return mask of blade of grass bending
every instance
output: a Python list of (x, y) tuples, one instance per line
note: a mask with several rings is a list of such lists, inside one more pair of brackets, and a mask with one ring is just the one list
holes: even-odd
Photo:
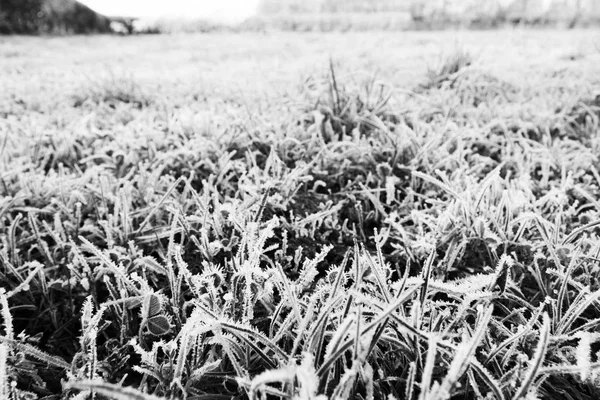
[(44, 267), (42, 264), (36, 261), (33, 261), (29, 263), (29, 265), (34, 267), (33, 271), (29, 273), (28, 277), (18, 286), (14, 289), (7, 293), (6, 294), (6, 298), (9, 298), (16, 294), (27, 287), (32, 280)]
[(344, 306), (342, 314), (342, 318), (347, 318), (350, 311), (354, 302), (354, 298), (355, 296), (351, 293), (350, 292), (347, 298)]
[(133, 293), (139, 294), (139, 291), (126, 273), (114, 262), (99, 249), (85, 238), (80, 235), (79, 239), (83, 244), (87, 246), (87, 251), (92, 253), (99, 258), (101, 264), (103, 264), (110, 269), (110, 271), (116, 275), (125, 286)]
[(257, 354), (260, 358), (264, 360), (267, 368), (272, 369), (277, 369), (278, 363), (271, 360), (263, 350), (258, 347), (259, 346), (247, 337), (242, 334), (238, 334), (238, 332), (230, 332), (233, 336), (238, 338), (242, 342), (243, 342)]
[(467, 383), (466, 388), (459, 392), (466, 394), (464, 395), (469, 395), (472, 390), (474, 397), (480, 399), (484, 398), (484, 397), (480, 388), (480, 384), (476, 378), (474, 373), (472, 369), (467, 369), (466, 373), (467, 379), (466, 378)]
[(596, 318), (589, 321), (584, 324), (578, 326), (572, 330), (569, 331), (565, 333), (565, 336), (570, 337), (574, 335), (578, 332), (596, 332), (600, 331), (598, 328), (600, 325), (600, 318)]
[(315, 323), (309, 337), (313, 338), (317, 338), (315, 365), (319, 365), (321, 359), (324, 355), (323, 349), (326, 326), (329, 320), (330, 315), (330, 311), (338, 302), (344, 298), (343, 293), (336, 297), (338, 289), (341, 285), (341, 282), (344, 275), (344, 271), (348, 261), (351, 250), (348, 249), (345, 254), (342, 262), (338, 270), (334, 285), (326, 305), (320, 310), (319, 317)]
[(405, 399), (408, 400), (412, 400), (414, 387), (414, 383), (416, 378), (416, 365), (414, 361), (409, 364), (409, 366), (408, 377), (406, 381), (405, 395)]
[(55, 356), (50, 355), (28, 344), (23, 343), (1, 336), (0, 337), (0, 341), (8, 344), (21, 351), (27, 355), (29, 355), (36, 359), (45, 363), (65, 370), (69, 370), (72, 366), (60, 358)]
[[(308, 331), (309, 324), (313, 318), (313, 315), (318, 306), (317, 307), (318, 299), (315, 297), (319, 295), (314, 294), (310, 299), (306, 311), (304, 318), (300, 321), (299, 321), (294, 333), (296, 336), (293, 343), (291, 352), (287, 353), (293, 356), (296, 352), (300, 346), (300, 343), (304, 340), (305, 344), (306, 344), (307, 339), (304, 339), (307, 329)], [(305, 337), (310, 338), (309, 335)]]
[(352, 389), (357, 378), (358, 373), (356, 369), (355, 363), (353, 363), (352, 367), (345, 370), (333, 392), (331, 395), (331, 399), (352, 399), (356, 398), (352, 395)]
[(568, 277), (572, 276), (572, 270), (576, 268), (576, 263), (580, 258), (581, 250), (577, 250), (571, 259), (564, 274), (565, 279), (563, 279), (561, 283), (557, 301), (557, 310), (558, 312), (556, 320), (561, 320), (565, 301), (565, 296), (567, 292), (568, 288), (569, 281)]
[(550, 319), (547, 313), (543, 313), (543, 322), (537, 347), (533, 357), (530, 363), (530, 367), (522, 381), (522, 384), (511, 399), (513, 400), (517, 400), (524, 396), (530, 388), (535, 378), (543, 363), (550, 336)]
[(174, 368), (172, 384), (175, 383), (181, 384), (181, 378), (183, 375), (183, 373), (190, 347), (191, 340), (193, 336), (187, 329), (187, 323), (182, 330), (182, 334), (179, 341), (178, 352), (177, 357), (177, 361)]
[(342, 347), (352, 343), (351, 341), (342, 342), (349, 332), (353, 322), (351, 317), (347, 317), (339, 323), (328, 344), (325, 351), (325, 356), (329, 358)]
[(144, 393), (136, 389), (94, 380), (83, 380), (85, 381), (70, 382), (65, 385), (69, 389), (82, 390), (92, 390), (101, 395), (117, 400), (164, 400), (164, 398), (149, 394)]
[(470, 366), (480, 377), (487, 385), (491, 390), (495, 396), (499, 400), (504, 400), (505, 398), (500, 387), (500, 385), (492, 376), (486, 368), (477, 361), (474, 357), (471, 361)]
[[(557, 365), (553, 366), (540, 368), (539, 373), (542, 375), (561, 375), (565, 374), (576, 375), (581, 374), (581, 368), (577, 365)], [(586, 372), (590, 374), (599, 370), (600, 370), (600, 362), (596, 362), (590, 364)]]
[(583, 301), (575, 301), (569, 308), (565, 314), (563, 319), (557, 329), (555, 334), (564, 334), (566, 330), (570, 328), (573, 323), (589, 306), (600, 298), (600, 291), (595, 291), (597, 292), (592, 293)]
[(489, 306), (479, 321), (477, 329), (473, 334), (471, 338), (468, 342), (460, 344), (455, 354), (454, 358), (449, 367), (448, 372), (442, 383), (437, 389), (436, 394), (433, 398), (438, 399), (447, 399), (451, 397), (453, 389), (461, 377), (465, 372), (469, 366), (472, 358), (479, 344), (483, 339), (488, 329), (488, 326), (492, 316), (493, 310), (493, 306)]
[(247, 378), (249, 377), (247, 372), (242, 366), (238, 360), (240, 358), (240, 354), (243, 353), (237, 344), (234, 345), (235, 342), (233, 338), (228, 338), (217, 331), (213, 331), (215, 335), (216, 342), (221, 345), (234, 369), (237, 376), (237, 378)]
[(545, 304), (542, 304), (535, 312), (529, 321), (524, 327), (521, 331), (508, 338), (492, 350), (488, 355), (483, 363), (484, 366), (495, 357), (500, 351), (529, 333), (534, 326), (542, 312), (545, 307)]
[[(20, 212), (12, 222), (9, 228), (7, 237), (9, 240), (10, 254), (10, 258), (11, 262), (15, 262), (18, 254), (17, 249), (17, 242), (16, 229), (20, 221), (24, 217)], [(21, 279), (20, 275), (16, 274), (17, 278)]]
[(319, 310), (319, 316), (314, 323), (310, 333), (309, 334), (309, 338), (314, 338), (315, 332), (320, 329), (322, 324), (325, 328), (331, 314), (333, 307), (337, 305), (339, 301), (343, 299), (343, 295), (339, 295), (336, 299), (330, 299), (326, 305)]
[(360, 325), (362, 314), (362, 310), (361, 305), (358, 305), (356, 320), (355, 344), (354, 346), (353, 359), (357, 360), (359, 355), (360, 349), (360, 340), (361, 334), (360, 330), (361, 324)]
[[(282, 391), (267, 385), (267, 383), (280, 383), (284, 382), (287, 383), (294, 380), (294, 374), (286, 371), (283, 372), (279, 371), (266, 371), (266, 372), (256, 377), (252, 380), (250, 388), (250, 400), (269, 398), (272, 396), (284, 399), (290, 399), (291, 395)], [(257, 396), (260, 391), (263, 396)], [(267, 377), (262, 377), (263, 374)]]
[(282, 312), (283, 308), (285, 305), (285, 299), (282, 299), (275, 309), (271, 316), (271, 322), (269, 326), (269, 337), (274, 339), (275, 341), (279, 340), (279, 336), (281, 333), (281, 329), (289, 324), (289, 319), (293, 317), (293, 313), (285, 316), (283, 322), (280, 323), (278, 327), (278, 332), (275, 332), (277, 321), (278, 323), (280, 315)]
[(367, 186), (360, 182), (359, 183), (360, 186), (363, 190), (364, 195), (369, 199), (375, 208), (384, 218), (388, 218), (388, 214), (385, 210), (385, 209), (379, 200), (373, 195), (371, 191)]
[(149, 222), (152, 216), (170, 195), (175, 189), (185, 178), (180, 176), (171, 186), (156, 205), (154, 206), (135, 232), (133, 236), (137, 236)]
[(439, 187), (439, 188), (443, 190), (455, 198), (460, 201), (462, 200), (461, 196), (455, 191), (447, 185), (441, 181), (431, 176), (421, 172), (412, 170), (411, 174), (414, 176), (420, 178), (425, 181)]
[(128, 208), (127, 197), (123, 188), (119, 189), (119, 196), (121, 199), (121, 214), (120, 212), (121, 219), (121, 223), (123, 230), (123, 236), (127, 242), (129, 235), (129, 213)]
[(32, 229), (38, 245), (40, 253), (44, 256), (48, 264), (46, 265), (55, 265), (56, 263), (53, 258), (49, 251), (47, 243), (43, 240), (40, 232), (39, 227), (34, 217), (33, 212), (28, 212), (27, 216), (29, 224)]
[[(384, 322), (380, 324), (373, 336), (370, 347), (367, 354), (367, 357), (372, 353), (384, 332), (389, 318), (387, 318)], [(404, 294), (404, 290), (408, 276), (408, 271), (409, 269), (407, 265), (404, 275), (401, 288), (398, 292), (397, 296), (394, 298), (397, 299)], [(411, 289), (413, 290), (409, 290), (409, 294), (415, 291), (417, 287)], [(404, 296), (405, 300), (409, 296)], [(390, 300), (387, 300), (388, 305), (390, 302)]]
[(370, 346), (367, 353), (366, 354), (365, 358), (368, 358), (372, 353), (379, 342), (385, 330), (385, 328), (389, 319), (388, 317), (378, 328), (377, 328), (371, 340)]
[(597, 226), (600, 225), (600, 220), (597, 220), (575, 229), (562, 241), (562, 245), (566, 245), (571, 243), (578, 235), (585, 231), (589, 229)]
[(341, 284), (342, 278), (343, 277), (345, 273), (344, 271), (347, 265), (350, 256), (351, 250), (352, 249), (347, 249), (344, 255), (342, 262), (339, 267), (339, 271), (336, 277), (334, 285), (330, 295), (330, 299), (335, 297), (339, 288)]
[(406, 287), (408, 281), (410, 269), (410, 260), (408, 260), (404, 271), (400, 287), (398, 291), (398, 296), (402, 293), (403, 293)]
[(421, 381), (421, 389), (420, 393), (419, 400), (425, 400), (429, 397), (431, 381), (433, 376), (433, 370), (435, 366), (435, 360), (437, 352), (437, 340), (434, 336), (428, 339), (428, 345), (427, 354)]
[(485, 178), (480, 182), (479, 186), (479, 190), (476, 196), (475, 203), (474, 211), (477, 211), (486, 192), (493, 182), (493, 179), (497, 177), (502, 169), (507, 162), (503, 161), (491, 171), (487, 174)]
[[(140, 374), (141, 375), (147, 375), (154, 378), (155, 379), (160, 382), (162, 378), (157, 372), (135, 365), (132, 368), (132, 370)], [(147, 379), (147, 377), (143, 377), (143, 379)]]
[(423, 271), (424, 279), (424, 283), (421, 289), (419, 299), (422, 306), (424, 305), (427, 293), (429, 287), (429, 283), (431, 275), (431, 271), (434, 257), (434, 250), (432, 250), (426, 261), (425, 267)]
[(393, 305), (387, 308), (375, 302), (370, 303), (376, 307), (383, 311), (383, 314), (374, 321), (366, 328), (364, 332), (373, 328), (377, 324), (389, 317), (393, 319), (400, 325), (418, 338), (423, 339), (428, 339), (428, 336), (420, 332), (412, 325), (395, 315), (394, 311), (411, 296), (412, 296), (417, 289), (419, 289), (419, 286), (414, 286), (404, 292), (402, 297)]
[[(362, 336), (378, 326), (385, 320), (387, 324), (387, 319), (390, 317), (394, 318), (397, 322), (409, 331), (420, 338), (424, 339), (428, 339), (429, 337), (415, 329), (413, 326), (393, 315), (393, 312), (405, 301), (408, 296), (405, 295), (391, 306), (384, 310), (384, 308), (376, 304), (374, 305), (383, 310), (383, 313), (378, 318), (371, 322), (368, 326), (364, 328), (360, 334)], [(354, 343), (352, 339), (345, 342), (335, 350), (321, 366), (317, 372), (320, 378), (326, 372), (330, 365), (346, 351), (351, 348)], [(408, 295), (412, 294), (412, 291), (408, 291)], [(416, 286), (414, 290), (416, 290)]]
[(315, 366), (320, 364), (324, 355), (324, 350), (326, 331), (326, 325), (329, 321), (329, 315), (328, 313), (324, 321), (324, 325), (317, 331), (316, 330), (313, 334), (317, 339), (316, 345), (314, 349), (309, 348), (309, 351), (314, 351), (313, 355), (316, 354), (314, 364)]
[[(243, 333), (256, 339), (261, 341), (267, 348), (273, 351), (273, 353), (282, 358), (280, 360), (288, 360), (288, 355), (266, 337), (260, 333), (244, 327), (237, 326), (233, 324), (226, 322), (219, 322), (220, 327), (224, 330), (234, 334), (238, 332)], [(236, 338), (237, 337), (243, 340), (247, 343), (252, 344), (250, 340), (242, 335), (236, 334)]]
[(380, 271), (369, 253), (365, 251), (366, 257), (370, 265), (371, 270), (384, 297), (387, 303), (391, 303), (391, 294), (387, 285), (384, 278), (380, 275)]
[(543, 240), (549, 252), (557, 266), (559, 270), (563, 271), (563, 267), (561, 263), (557, 253), (555, 243), (551, 239), (551, 234), (544, 225), (544, 221), (548, 222), (540, 216), (535, 216), (534, 221)]
[(284, 285), (285, 290), (293, 311), (299, 324), (302, 319), (301, 314), (297, 304), (294, 300), (295, 298), (294, 294), (289, 284), (287, 276), (283, 270), (281, 264), (277, 262), (276, 265), (277, 269), (281, 276), (281, 279)]
[(331, 80), (330, 87), (331, 96), (333, 101), (334, 101), (336, 114), (340, 114), (342, 110), (341, 111), (340, 98), (340, 92), (337, 83), (333, 61), (334, 60), (330, 57), (329, 61), (330, 75)]

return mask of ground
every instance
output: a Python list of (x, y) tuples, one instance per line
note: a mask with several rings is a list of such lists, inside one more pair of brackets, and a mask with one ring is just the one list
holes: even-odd
[(57, 105), (56, 99), (62, 99), (112, 75), (130, 77), (150, 90), (157, 90), (178, 100), (190, 95), (218, 97), (233, 96), (259, 96), (295, 93), (303, 78), (321, 74), (326, 68), (330, 57), (340, 64), (340, 73), (377, 73), (379, 78), (402, 89), (410, 89), (423, 78), (428, 67), (436, 67), (446, 55), (461, 49), (471, 52), (476, 58), (479, 66), (502, 78), (506, 77), (518, 84), (566, 72), (592, 73), (599, 53), (598, 31), (575, 31), (517, 30), (499, 31), (417, 32), (317, 33), (298, 33), (181, 35), (127, 37), (105, 36), (81, 36), (66, 38), (42, 38), (22, 37), (0, 38), (0, 53), (2, 57), (2, 98), (17, 96), (44, 107)]
[(221, 34), (136, 36), (0, 37), (0, 398), (88, 398), (220, 398), (264, 396), (299, 399), (336, 398), (542, 398), (597, 398), (600, 373), (598, 342), (600, 283), (599, 271), (600, 169), (600, 31), (505, 30), (495, 31)]

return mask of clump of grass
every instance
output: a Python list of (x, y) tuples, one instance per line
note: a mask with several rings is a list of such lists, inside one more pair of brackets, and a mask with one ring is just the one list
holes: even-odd
[(443, 84), (452, 87), (461, 73), (475, 62), (474, 56), (469, 52), (465, 50), (457, 50), (442, 60), (442, 61), (438, 67), (428, 69), (426, 76), (428, 81), (420, 86), (424, 89), (440, 88)]
[(385, 128), (385, 122), (395, 118), (389, 103), (393, 100), (393, 92), (391, 87), (374, 76), (345, 78), (348, 83), (341, 84), (334, 61), (330, 59), (328, 73), (324, 78), (318, 79), (311, 77), (307, 79), (304, 91), (309, 105), (305, 111), (310, 113), (304, 120), (310, 123), (316, 123), (325, 142), (340, 141), (346, 136), (367, 135), (371, 132)]
[(600, 124), (600, 94), (596, 94), (590, 98), (579, 99), (567, 112), (568, 122), (566, 132), (567, 135), (577, 140), (588, 139), (587, 143), (595, 138), (598, 127)]
[(89, 78), (87, 87), (81, 88), (71, 96), (74, 107), (81, 107), (87, 104), (91, 107), (106, 105), (112, 108), (116, 108), (121, 104), (125, 104), (138, 109), (147, 107), (153, 103), (153, 96), (137, 81), (132, 76), (124, 75), (119, 75), (113, 72), (102, 78)]

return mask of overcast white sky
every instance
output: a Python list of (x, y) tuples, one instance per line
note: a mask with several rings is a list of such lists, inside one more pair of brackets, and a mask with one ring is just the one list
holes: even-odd
[(159, 17), (176, 17), (199, 18), (206, 18), (222, 20), (240, 20), (254, 15), (258, 6), (259, 0), (79, 0), (83, 3), (100, 13), (110, 16), (121, 16), (144, 17), (154, 18)]

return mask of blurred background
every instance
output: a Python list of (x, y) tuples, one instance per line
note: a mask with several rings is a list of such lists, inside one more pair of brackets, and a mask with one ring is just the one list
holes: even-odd
[(543, 26), (569, 28), (592, 26), (600, 24), (600, 0), (590, 0), (384, 0), (376, 1), (354, 0), (236, 0), (207, 1), (179, 0), (164, 1), (156, 0), (80, 0), (1, 0), (0, 5), (0, 33), (9, 34), (115, 33), (120, 34), (224, 31), (260, 31), (273, 29), (291, 31), (403, 30), (461, 28), (494, 28), (506, 26)]

